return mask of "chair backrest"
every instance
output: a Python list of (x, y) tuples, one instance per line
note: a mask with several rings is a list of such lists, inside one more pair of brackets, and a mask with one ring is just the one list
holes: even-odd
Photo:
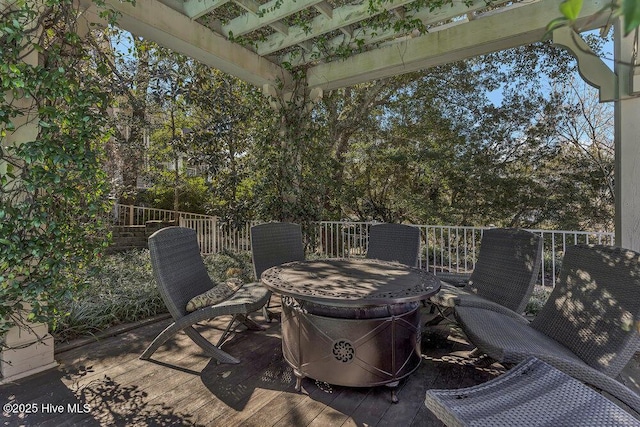
[(534, 328), (564, 345), (593, 368), (613, 377), (617, 376), (640, 347), (640, 254), (633, 251), (616, 247), (593, 245), (578, 245), (567, 248), (563, 259), (558, 281), (548, 300), (531, 324)]
[(151, 262), (154, 274), (160, 294), (171, 315), (177, 319), (187, 314), (186, 305), (191, 298), (207, 291), (214, 286), (208, 274), (202, 259), (195, 230), (181, 227), (168, 227), (159, 230), (152, 234), (148, 240)]
[(480, 245), (479, 255), (470, 278), (470, 286), (479, 296), (504, 306), (518, 313), (523, 312), (530, 298), (540, 270), (542, 251), (542, 240), (540, 236), (525, 230), (509, 228), (497, 228), (484, 230)]
[(251, 246), (255, 277), (259, 281), (263, 272), (270, 268), (284, 263), (296, 261), (303, 261), (305, 257), (301, 228), (298, 224), (278, 222), (261, 224), (252, 227), (250, 231), (251, 237)]
[(368, 246), (366, 258), (398, 262), (413, 267), (417, 266), (418, 262), (420, 243), (420, 230), (416, 227), (400, 224), (377, 224), (370, 227), (368, 239)]

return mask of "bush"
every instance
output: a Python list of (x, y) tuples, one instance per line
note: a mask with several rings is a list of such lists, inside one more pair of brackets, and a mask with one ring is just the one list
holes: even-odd
[(525, 309), (525, 314), (529, 316), (536, 316), (542, 307), (547, 301), (552, 290), (552, 288), (547, 286), (535, 285), (531, 298), (527, 305)]
[(241, 279), (244, 283), (248, 283), (254, 281), (254, 277), (251, 252), (234, 253), (229, 251), (222, 251), (221, 253), (207, 256), (203, 259), (213, 281), (223, 281), (229, 278), (234, 277)]
[(158, 292), (151, 268), (148, 250), (133, 250), (109, 255), (97, 262), (97, 273), (87, 278), (87, 286), (72, 300), (67, 303), (65, 310), (67, 314), (52, 331), (57, 340), (64, 341), (85, 335), (92, 335), (112, 326), (148, 318), (167, 311)]
[[(155, 280), (153, 276), (148, 250), (132, 250), (126, 252), (111, 254), (96, 262), (97, 273), (87, 278), (87, 287), (72, 300), (68, 300), (63, 310), (68, 314), (55, 325), (50, 325), (53, 334), (57, 341), (67, 341), (82, 336), (93, 335), (116, 325), (142, 320), (168, 312), (158, 292)], [(246, 283), (253, 280), (253, 274), (250, 253), (239, 254), (222, 253), (204, 258), (205, 265), (214, 281), (222, 281), (229, 277), (238, 277)]]

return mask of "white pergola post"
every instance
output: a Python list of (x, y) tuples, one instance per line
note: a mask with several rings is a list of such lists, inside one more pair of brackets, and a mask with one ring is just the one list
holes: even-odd
[(633, 85), (634, 67), (635, 60), (634, 56), (635, 32), (624, 38), (621, 20), (617, 20), (615, 27), (614, 57), (616, 61), (615, 70), (618, 81), (618, 98), (615, 102), (615, 235), (616, 245), (630, 249), (640, 251), (640, 96), (633, 96), (633, 92), (640, 92), (640, 84)]
[[(54, 339), (48, 332), (47, 324), (34, 324), (24, 320), (24, 325), (13, 326), (4, 336), (0, 336), (0, 342), (4, 345), (0, 350), (0, 385), (58, 366), (54, 358)], [(38, 134), (38, 129), (36, 109), (31, 98), (22, 98), (11, 101), (16, 105), (28, 111), (25, 115), (14, 120), (16, 130), (8, 134), (4, 141), (7, 146), (16, 146), (26, 141), (34, 140)], [(34, 50), (23, 59), (30, 65), (38, 65), (38, 52)], [(0, 173), (6, 173), (6, 164), (0, 161)], [(4, 93), (5, 99), (10, 100), (13, 96), (9, 93)], [(25, 315), (29, 309), (25, 307)], [(5, 319), (0, 319), (1, 323)]]

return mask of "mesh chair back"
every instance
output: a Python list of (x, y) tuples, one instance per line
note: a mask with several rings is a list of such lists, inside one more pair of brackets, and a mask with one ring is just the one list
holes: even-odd
[(542, 251), (542, 240), (540, 236), (521, 229), (496, 228), (485, 230), (481, 241), (479, 255), (470, 278), (470, 285), (474, 292), (486, 299), (502, 305), (518, 313), (523, 312), (530, 298), (540, 270)]
[(370, 226), (368, 247), (367, 251), (366, 258), (398, 262), (415, 268), (418, 264), (420, 241), (420, 232), (418, 228), (401, 224), (379, 224)]
[(610, 376), (617, 376), (640, 346), (640, 266), (640, 254), (630, 250), (614, 247), (592, 245), (579, 245), (567, 248), (563, 261), (558, 281), (547, 302), (531, 324), (532, 327), (559, 342), (571, 350), (589, 365)]
[(254, 271), (257, 280), (259, 280), (263, 272), (270, 268), (284, 263), (296, 261), (303, 261), (305, 258), (301, 228), (298, 224), (277, 222), (275, 223), (267, 223), (254, 226), (250, 229), (251, 239), (251, 243)]
[(213, 284), (208, 274), (200, 253), (195, 230), (181, 227), (168, 227), (157, 231), (149, 237), (149, 246), (151, 263), (160, 294), (172, 316), (177, 319), (187, 314), (186, 305), (190, 299), (212, 288)]

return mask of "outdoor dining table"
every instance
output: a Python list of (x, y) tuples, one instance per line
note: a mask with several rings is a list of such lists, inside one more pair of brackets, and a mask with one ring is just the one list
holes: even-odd
[(330, 259), (292, 262), (268, 269), (261, 276), (262, 284), (282, 298), (282, 346), (284, 359), (292, 367), (297, 380), (295, 388), (300, 391), (302, 378), (308, 377), (331, 384), (356, 387), (383, 385), (392, 386), (392, 401), (397, 402), (395, 388), (400, 380), (416, 370), (421, 360), (420, 342), (421, 338), (420, 302), (439, 291), (441, 283), (436, 276), (426, 271), (401, 264), (371, 259)]

